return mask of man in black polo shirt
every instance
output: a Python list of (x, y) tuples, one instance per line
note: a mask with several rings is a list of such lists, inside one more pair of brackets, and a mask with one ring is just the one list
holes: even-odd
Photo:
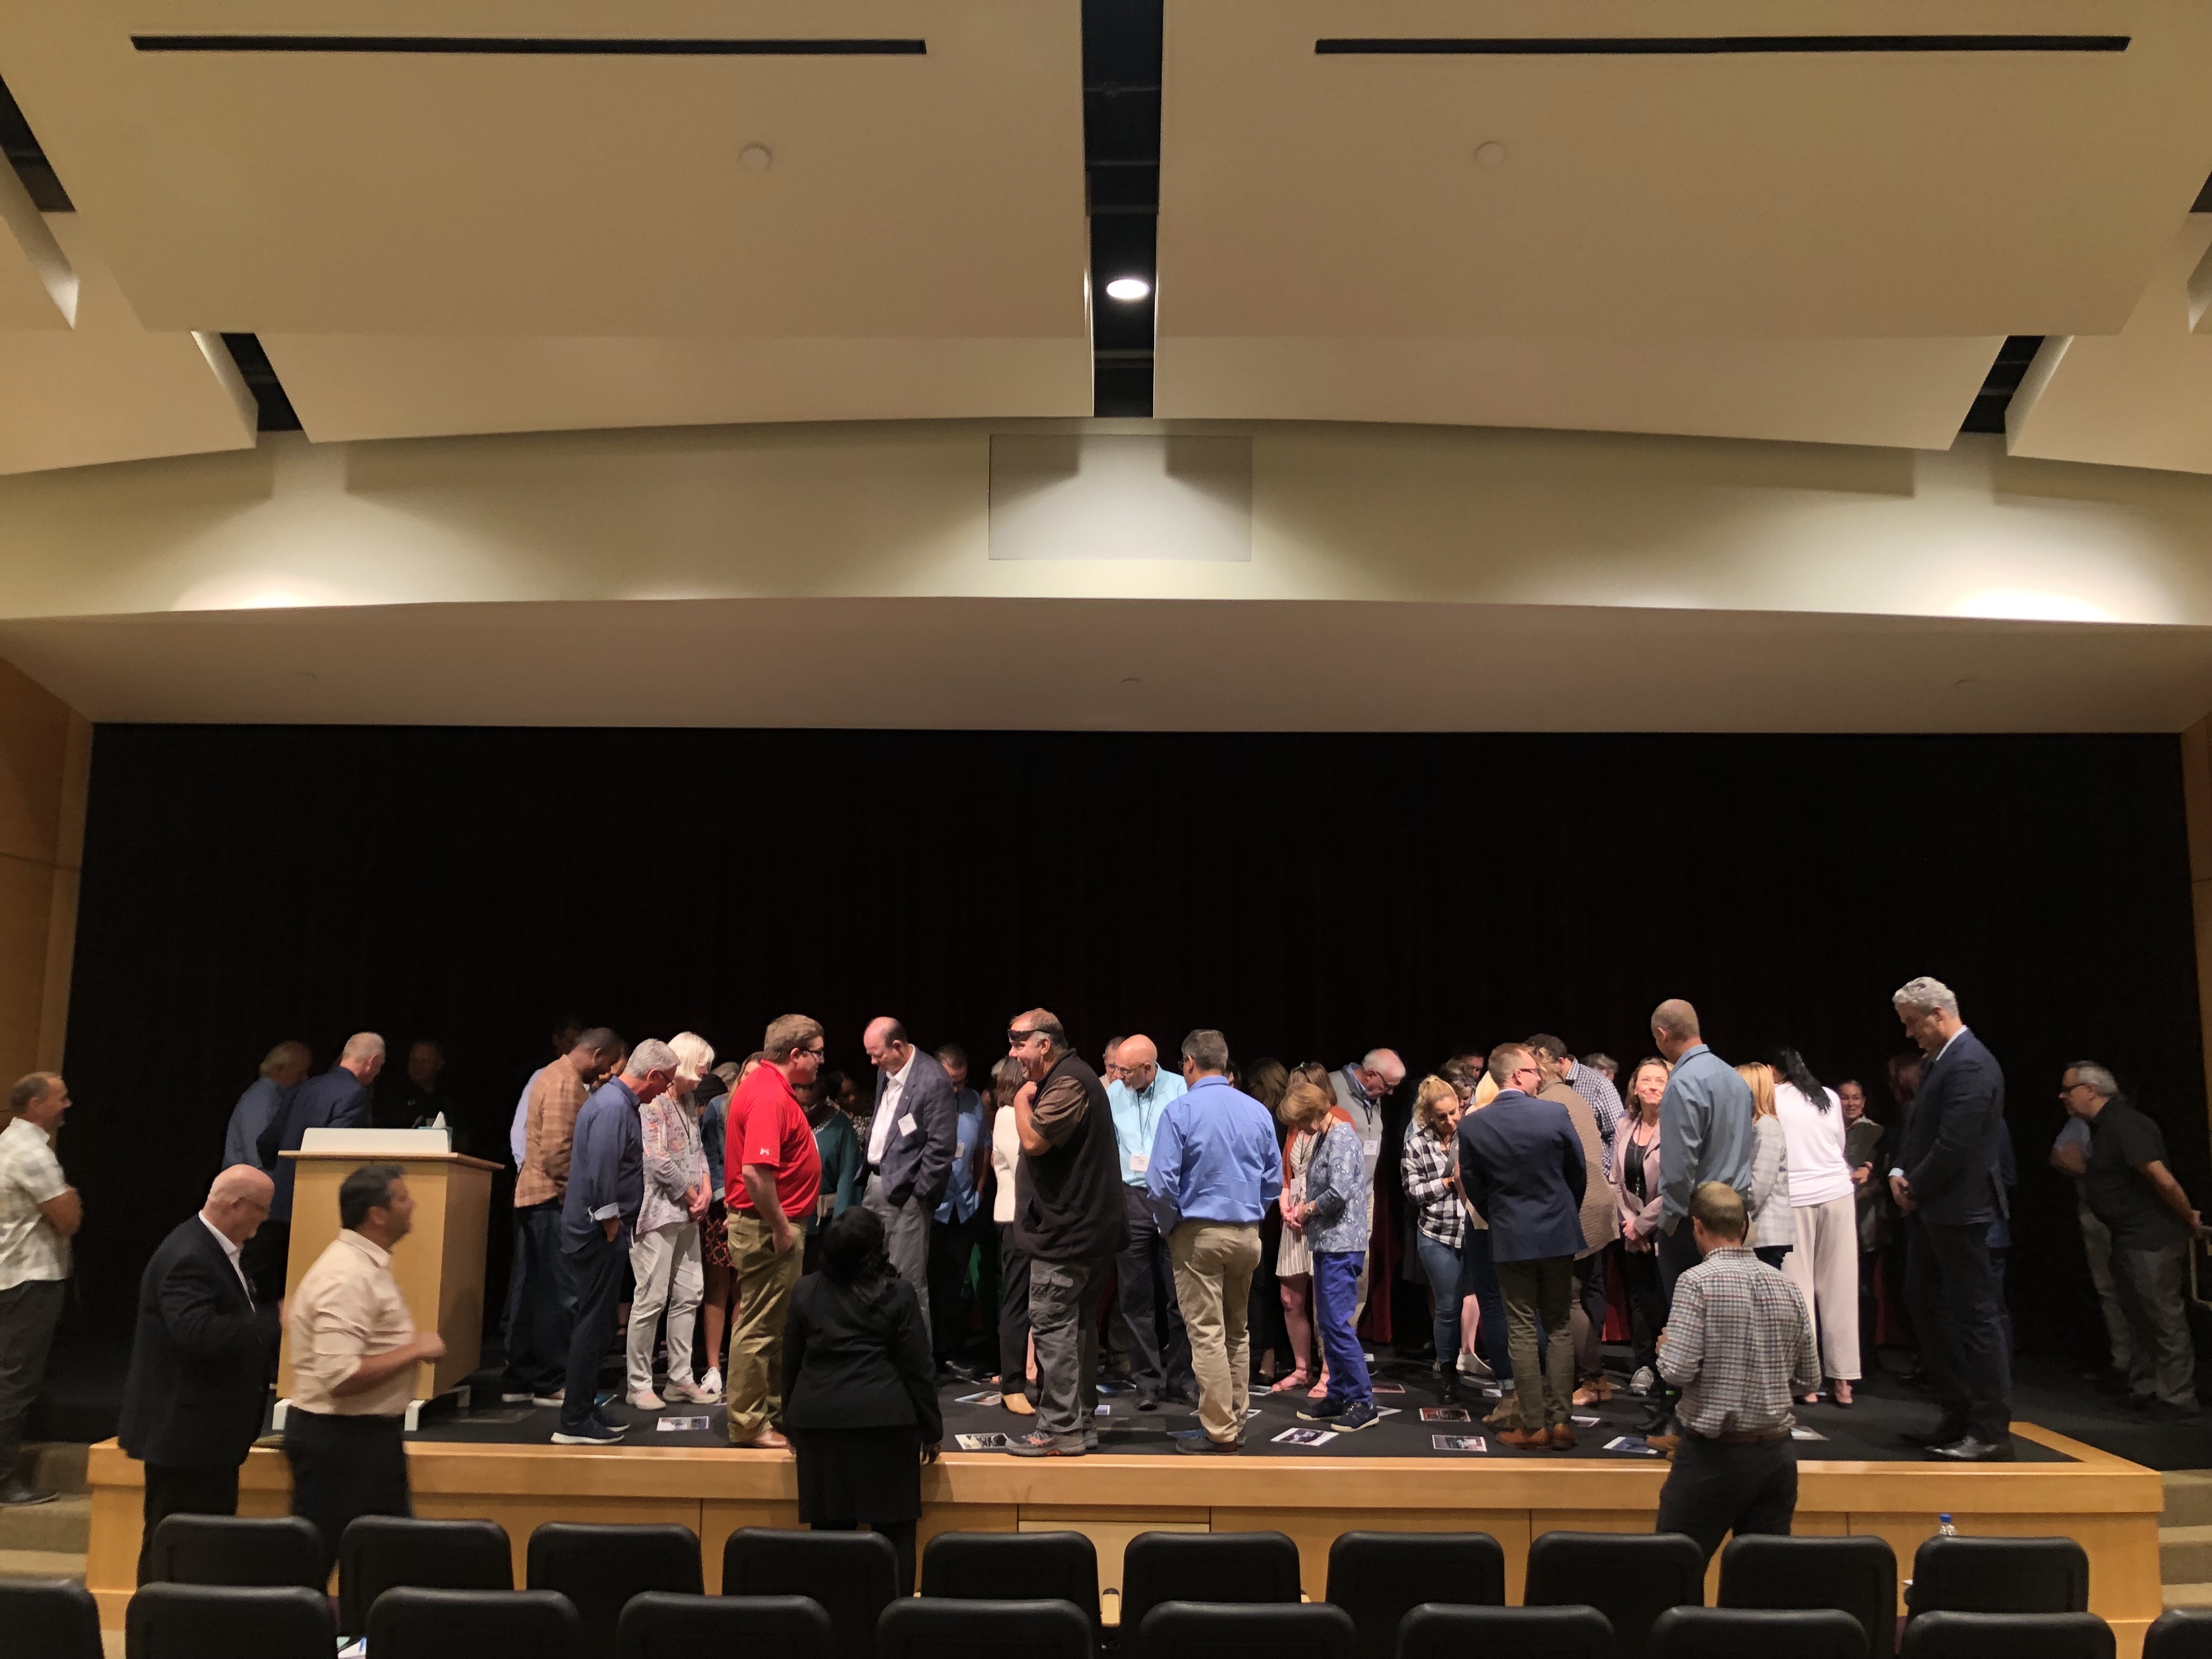
[(2186, 1316), (2187, 1255), (2192, 1238), (2206, 1235), (2201, 1218), (2167, 1167), (2160, 1127), (2122, 1097), (2109, 1069), (2086, 1060), (2070, 1066), (2063, 1075), (2059, 1097), (2069, 1113), (2089, 1124), (2092, 1139), (2084, 1169), (2087, 1206), (2112, 1235), (2112, 1275), (2133, 1338), (2130, 1384), (2134, 1405), (2156, 1421), (2185, 1421), (2199, 1415), (2193, 1382), (2193, 1353)]

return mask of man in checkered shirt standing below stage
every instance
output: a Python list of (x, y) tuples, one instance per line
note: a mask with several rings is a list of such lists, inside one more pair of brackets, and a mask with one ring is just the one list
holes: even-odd
[(1800, 1292), (1782, 1273), (1760, 1262), (1745, 1243), (1747, 1214), (1741, 1197), (1727, 1183), (1708, 1181), (1694, 1189), (1689, 1220), (1703, 1261), (1678, 1279), (1665, 1332), (1659, 1338), (1659, 1369), (1683, 1393), (1678, 1412), (1682, 1431), (1659, 1505), (1656, 1531), (1686, 1534), (1698, 1541), (1708, 1563), (1726, 1534), (1790, 1534), (1797, 1492), (1791, 1399), (1819, 1387), (1820, 1364), (1811, 1321)]

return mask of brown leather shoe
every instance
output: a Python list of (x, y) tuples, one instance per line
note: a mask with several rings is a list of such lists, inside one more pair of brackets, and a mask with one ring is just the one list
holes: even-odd
[(1571, 1425), (1565, 1424), (1553, 1425), (1549, 1431), (1548, 1439), (1551, 1449), (1559, 1451), (1573, 1450), (1578, 1443)]
[(750, 1442), (732, 1442), (734, 1449), (777, 1450), (788, 1449), (790, 1442), (785, 1436), (772, 1428), (763, 1430), (758, 1437)]
[(1024, 1395), (1020, 1393), (1002, 1394), (1001, 1406), (1010, 1413), (1018, 1415), (1034, 1415), (1036, 1408)]
[(1647, 1444), (1656, 1450), (1670, 1455), (1676, 1449), (1680, 1442), (1680, 1435), (1663, 1433), (1645, 1436)]
[(1547, 1450), (1552, 1449), (1553, 1443), (1549, 1432), (1541, 1428), (1533, 1429), (1512, 1428), (1500, 1431), (1497, 1437), (1501, 1444), (1522, 1449)]

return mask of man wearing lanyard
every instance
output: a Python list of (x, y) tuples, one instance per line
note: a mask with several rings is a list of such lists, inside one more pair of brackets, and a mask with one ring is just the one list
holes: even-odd
[(930, 1328), (931, 1306), (928, 1266), (933, 1217), (946, 1192), (955, 1157), (958, 1103), (952, 1084), (936, 1058), (915, 1048), (900, 1021), (880, 1016), (864, 1030), (864, 1049), (878, 1074), (877, 1100), (865, 1147), (868, 1168), (865, 1201), (883, 1223), (888, 1255), (895, 1269), (916, 1291), (925, 1329)]
[(1183, 1079), (1161, 1071), (1154, 1042), (1141, 1034), (1122, 1037), (1114, 1054), (1120, 1078), (1108, 1084), (1106, 1092), (1113, 1119), (1128, 1240), (1117, 1259), (1119, 1305), (1132, 1337), (1130, 1374), (1139, 1411), (1156, 1410), (1163, 1396), (1186, 1404), (1196, 1404), (1189, 1345), (1178, 1304), (1172, 1260), (1166, 1235), (1155, 1222), (1146, 1192), (1151, 1152), (1158, 1123), (1169, 1103), (1187, 1091)]

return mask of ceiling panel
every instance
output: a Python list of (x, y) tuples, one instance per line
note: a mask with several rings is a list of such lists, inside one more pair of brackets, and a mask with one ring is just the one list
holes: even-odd
[(1405, 422), (1639, 432), (1946, 449), (1950, 445), (2002, 340), (1999, 337), (1937, 340), (1551, 340), (1348, 338), (1168, 338), (1158, 346), (1155, 410), (1161, 416)]
[(256, 436), (252, 401), (219, 342), (208, 340), (213, 354), (190, 333), (144, 330), (122, 295), (86, 228), (73, 215), (55, 214), (46, 218), (78, 282), (75, 328), (0, 331), (0, 474), (254, 447)]
[(76, 279), (54, 236), (26, 189), (4, 157), (0, 157), (0, 331), (66, 330), (70, 325), (76, 301)]
[(319, 336), (269, 335), (261, 338), (308, 436), (318, 441), (725, 422), (1089, 415), (1091, 407), (1091, 355), (1085, 339), (771, 340)]
[[(1634, 8), (1566, 0), (1168, 0), (1158, 315), (1162, 341), (1190, 337), (1575, 337), (1583, 336), (1971, 337), (2115, 331), (2212, 165), (2212, 9), (2191, 0), (1684, 0)], [(1324, 38), (1601, 40), (1637, 32), (1659, 37), (2125, 34), (2126, 51), (1485, 52), (1406, 54), (1316, 52)]]
[(2048, 339), (2008, 410), (2008, 447), (2015, 455), (2212, 473), (2212, 337), (2191, 328), (2212, 317), (2212, 307), (2191, 295), (2191, 282), (2212, 247), (2212, 215), (2192, 215), (2172, 240), (2124, 330), (2117, 335)]
[[(297, 333), (1042, 338), (1085, 336), (1079, 0), (23, 0), (0, 30), (0, 69), (78, 209), (103, 237), (118, 279), (149, 327)], [(623, 48), (588, 52), (140, 51), (132, 36), (168, 33), (594, 40)], [(920, 39), (921, 54), (732, 56), (641, 44), (793, 38)]]

